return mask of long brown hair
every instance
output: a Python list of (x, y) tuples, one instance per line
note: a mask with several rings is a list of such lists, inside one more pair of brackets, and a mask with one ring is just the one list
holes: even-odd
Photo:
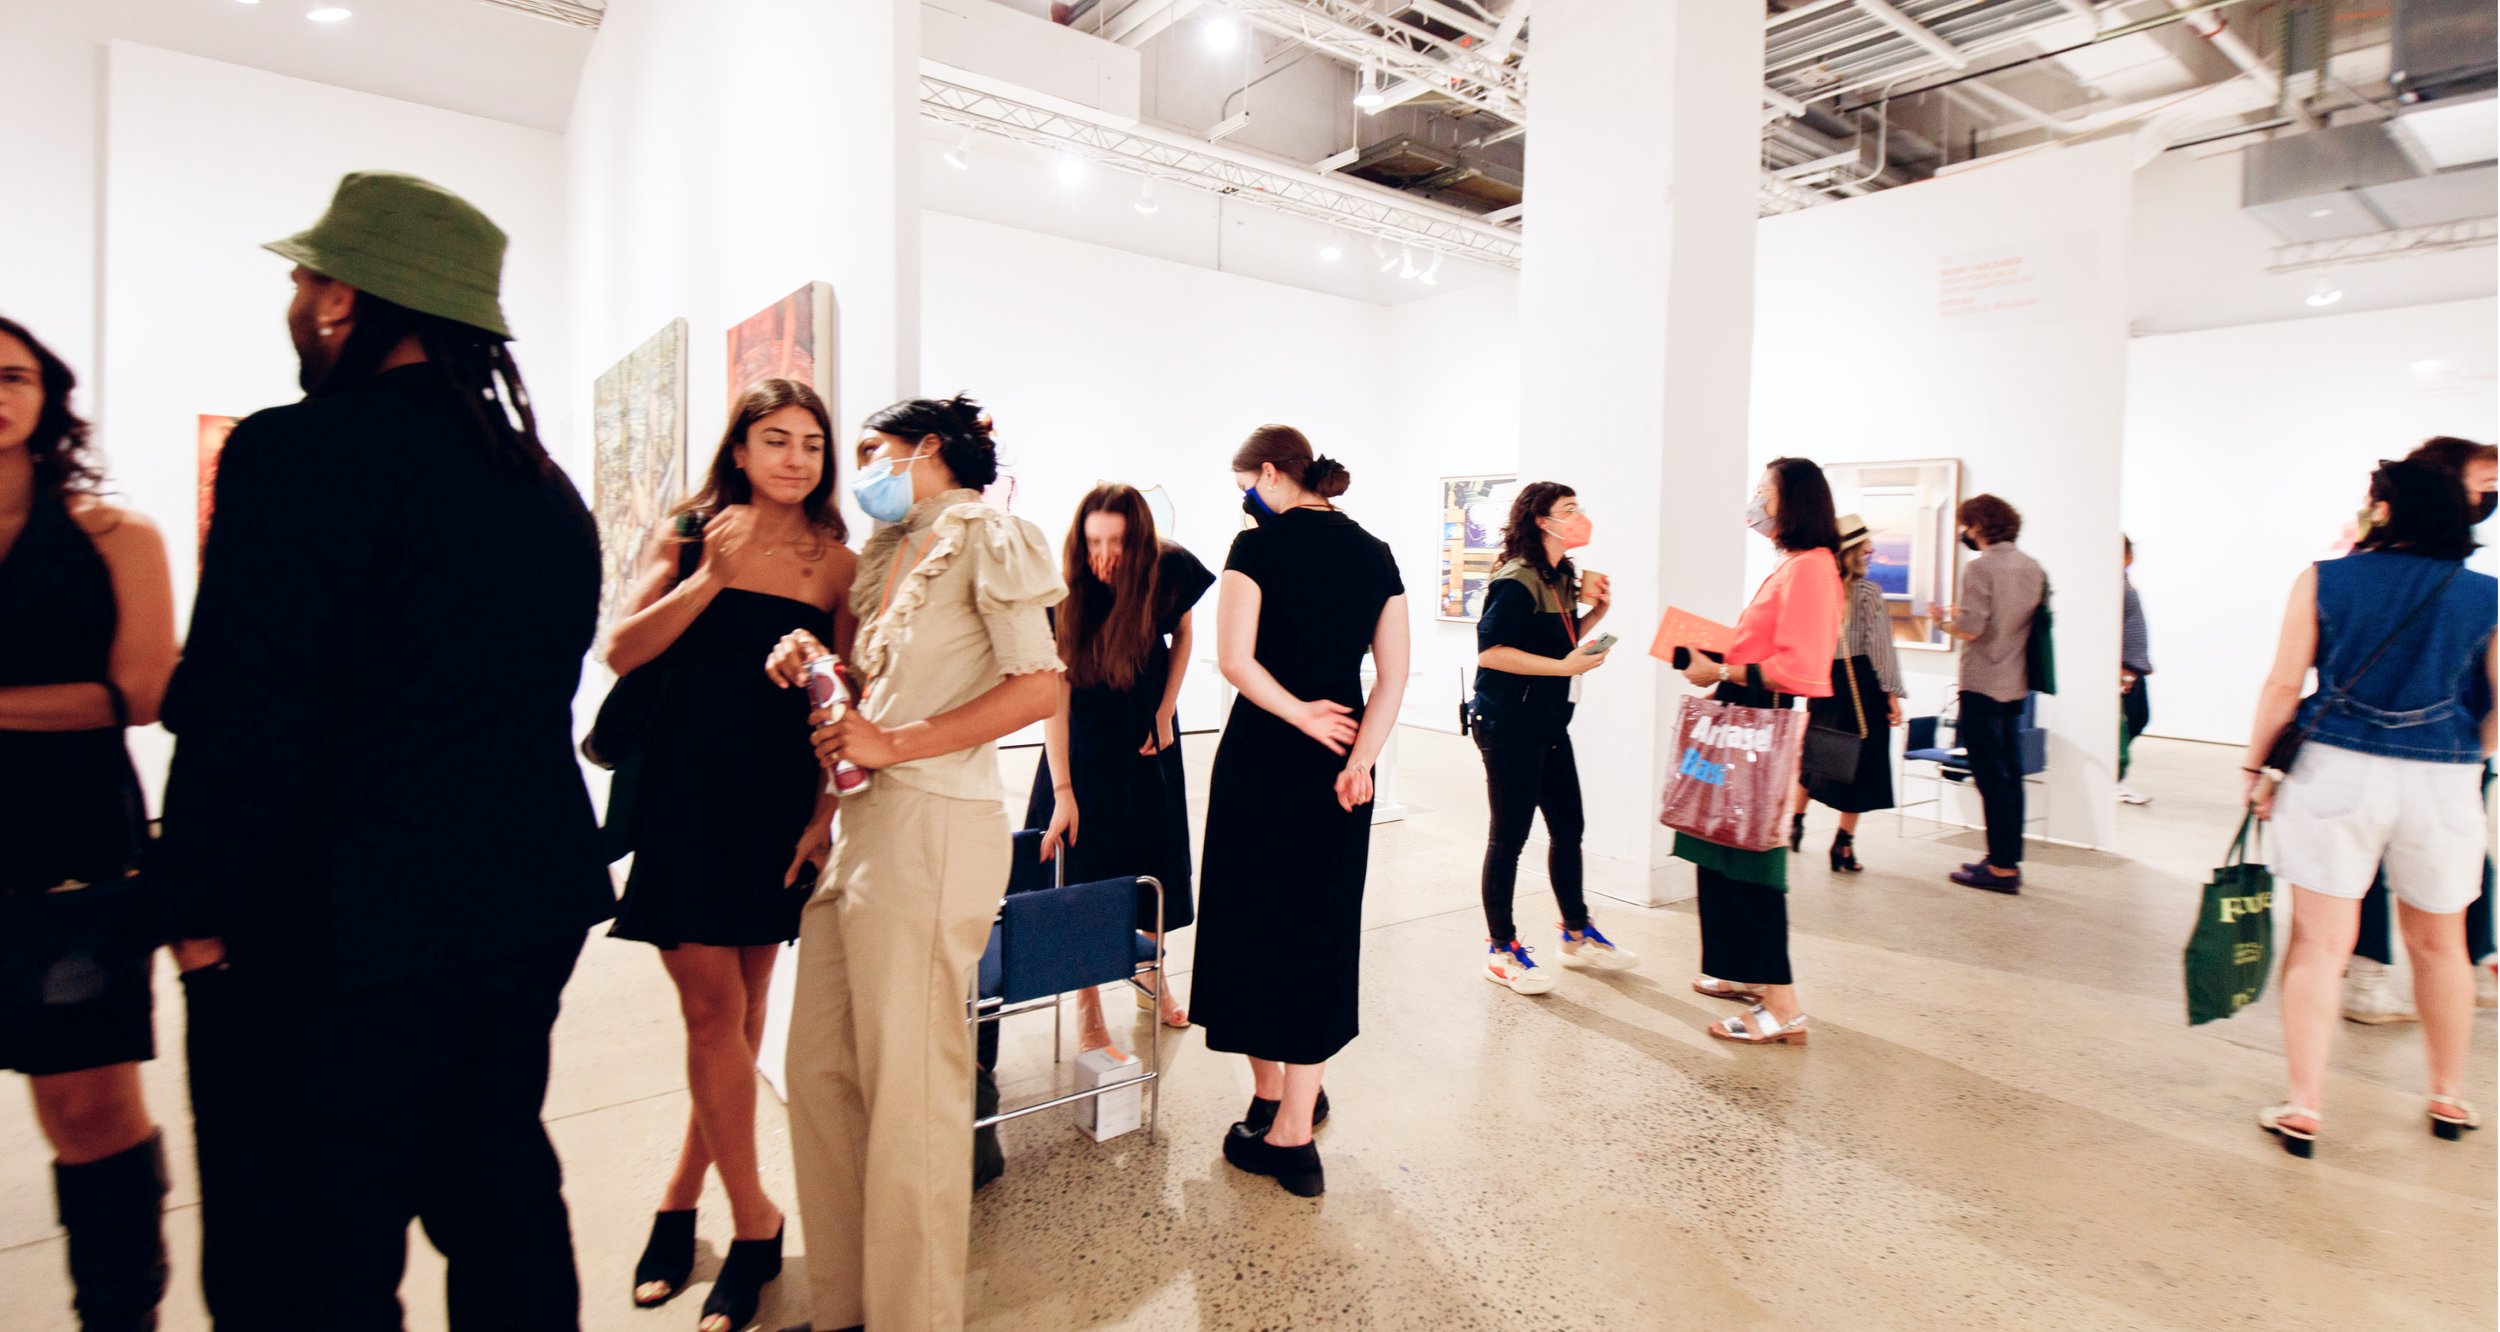
[(1567, 557), (1558, 564), (1548, 563), (1544, 542), (1545, 534), (1537, 525), (1562, 499), (1576, 497), (1576, 490), (1557, 482), (1539, 481), (1524, 485), (1515, 497), (1507, 518), (1497, 567), (1513, 560), (1524, 560), (1549, 584), (1571, 577), (1575, 570)]
[[(1150, 510), (1141, 492), (1125, 484), (1107, 483), (1095, 487), (1081, 501), (1063, 547), (1063, 577), (1070, 591), (1056, 616), (1057, 647), (1074, 686), (1098, 685), (1124, 690), (1134, 686), (1149, 656), (1155, 635), (1153, 611), (1161, 546)], [(1086, 519), (1097, 512), (1120, 517), (1125, 523), (1118, 564), (1108, 584), (1094, 575), (1085, 536)], [(1109, 596), (1092, 595), (1095, 588), (1107, 589)]]
[(1350, 488), (1350, 472), (1343, 464), (1322, 455), (1316, 455), (1306, 436), (1291, 426), (1269, 424), (1256, 428), (1232, 457), (1231, 468), (1235, 473), (1256, 472), (1264, 465), (1273, 464), (1279, 473), (1321, 499), (1332, 499)]
[(736, 449), (747, 441), (747, 434), (759, 420), (794, 404), (809, 412), (826, 438), (821, 479), (800, 504), (810, 526), (839, 544), (847, 540), (847, 525), (833, 497), (838, 478), (837, 456), (833, 446), (830, 415), (820, 396), (809, 386), (788, 378), (775, 377), (758, 381), (740, 396), (700, 490), (677, 507), (675, 514), (692, 514), (707, 521), (727, 506), (752, 503), (752, 484), (736, 460)]
[(0, 334), (23, 344), (36, 363), (43, 402), (26, 446), (34, 466), (33, 486), (37, 494), (65, 504), (74, 496), (94, 496), (101, 490), (104, 478), (91, 449), (92, 432), (89, 423), (75, 413), (69, 402), (78, 378), (68, 365), (20, 323), (0, 316)]

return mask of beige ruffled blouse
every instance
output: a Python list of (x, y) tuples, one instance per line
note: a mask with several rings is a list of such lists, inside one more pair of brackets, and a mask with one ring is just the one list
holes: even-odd
[[(1046, 611), (1067, 595), (1057, 565), (1041, 529), (983, 503), (978, 493), (964, 488), (915, 503), (901, 524), (889, 525), (872, 536), (861, 553), (851, 604), (861, 626), (853, 661), (869, 688), (861, 705), (864, 715), (881, 726), (894, 727), (934, 717), (969, 703), (1009, 676), (1062, 670)], [(897, 765), (878, 776), (930, 794), (964, 800), (1004, 800), (993, 744)]]

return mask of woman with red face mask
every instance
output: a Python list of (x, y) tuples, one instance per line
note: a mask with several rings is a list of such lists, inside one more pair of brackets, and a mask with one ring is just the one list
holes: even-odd
[(1491, 826), (1482, 874), (1482, 900), (1489, 930), (1485, 978), (1527, 996), (1546, 993), (1555, 982), (1518, 940), (1513, 910), (1517, 865), (1534, 817), (1542, 809), (1549, 837), (1548, 874), (1557, 901), (1564, 962), (1600, 970), (1628, 970), (1638, 959), (1609, 941), (1590, 923), (1583, 892), (1581, 841), (1584, 823), (1580, 786), (1568, 727), (1579, 693), (1579, 677), (1604, 663), (1607, 654), (1583, 648), (1611, 603), (1605, 575), (1578, 571), (1565, 553), (1589, 544), (1593, 525), (1570, 486), (1541, 480), (1522, 487), (1509, 512), (1501, 560), (1488, 582), (1478, 626), (1479, 667), (1469, 709), (1470, 728), (1485, 764)]

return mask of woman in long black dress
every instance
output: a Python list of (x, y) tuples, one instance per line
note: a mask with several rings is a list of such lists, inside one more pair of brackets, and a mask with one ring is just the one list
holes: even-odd
[(80, 1324), (91, 1332), (151, 1327), (168, 1278), (159, 1214), (166, 1185), (161, 1141), (144, 1103), (137, 1064), (154, 1057), (149, 943), (127, 920), (133, 888), (123, 884), (140, 851), (146, 809), (124, 743), (124, 728), (154, 722), (177, 655), (164, 542), (148, 519), (96, 499), (99, 478), (87, 450), (88, 427), (69, 406), (74, 374), (23, 327), (0, 318), (0, 1067), (28, 1074), (38, 1122), (55, 1157), (53, 1175)]
[[(1070, 598), (1053, 612), (1060, 657), (1066, 665), (1058, 711), (1046, 726), (1046, 761), (1037, 769), (1024, 826), (1048, 828), (1041, 854), (1064, 856), (1065, 879), (1073, 884), (1129, 875), (1152, 875), (1163, 887), (1161, 902), (1141, 892), (1137, 920), (1141, 932), (1182, 929), (1194, 921), (1185, 785), (1176, 710), (1192, 640), (1191, 609), (1215, 579), (1185, 548), (1158, 539), (1152, 515), (1140, 491), (1125, 485), (1105, 483), (1084, 497), (1065, 543), (1062, 567)], [(1096, 990), (1080, 993), (1080, 1050), (1111, 1043)], [(1160, 998), (1160, 1021), (1175, 1028), (1189, 1025), (1184, 1010), (1169, 989)], [(1155, 1009), (1157, 996), (1139, 990), (1140, 1008)]]
[(815, 391), (790, 379), (767, 379), (745, 392), (720, 444), (704, 490), (679, 510), (702, 520), (699, 561), (681, 577), (682, 543), (663, 538), (649, 551), (629, 612), (611, 635), (609, 662), (620, 676), (640, 668), (672, 673), (641, 757), (631, 873), (612, 934), (656, 945), (681, 998), (693, 1108), (682, 1148), (635, 1276), (634, 1303), (645, 1308), (667, 1302), (684, 1288), (694, 1261), (696, 1209), (707, 1167), (717, 1169), (733, 1210), (734, 1243), (702, 1316), (704, 1332), (744, 1326), (777, 1267), (783, 1215), (765, 1194), (756, 1167), (754, 1074), (772, 968), (780, 946), (795, 938), (815, 867), (828, 863), (834, 801), (810, 743), (805, 695), (778, 688), (754, 669), (788, 631), (800, 629), (847, 649), (851, 624), (846, 606), (856, 567), (837, 504), (827, 411)]
[(1861, 752), (1853, 781), (1801, 781), (1792, 828), (1791, 850), (1802, 850), (1808, 799), (1840, 811), (1839, 826), (1828, 855), (1833, 872), (1861, 872), (1853, 845), (1861, 814), (1894, 807), (1889, 730), (1903, 724), (1902, 698), (1906, 696), (1893, 646), (1892, 619), (1881, 590), (1867, 574), (1872, 551), (1870, 531), (1862, 518), (1852, 513), (1838, 518), (1841, 541), (1840, 566), (1846, 599), (1842, 628), (1832, 664), (1832, 696), (1807, 701), (1812, 724), (1857, 735)]
[[(1403, 586), (1390, 550), (1329, 503), (1350, 485), (1344, 465), (1316, 455), (1300, 431), (1271, 424), (1255, 431), (1231, 461), (1246, 509), (1259, 523), (1237, 537), (1226, 562), (1219, 604), (1219, 663), (1239, 692), (1215, 759), (1201, 870), (1201, 927), (1195, 962), (1194, 1016), (1211, 1049), (1248, 1055), (1256, 1087), (1251, 1108), (1224, 1140), (1225, 1159), (1307, 1198), (1325, 1190), (1313, 1129), (1327, 1111), (1321, 1093), (1323, 1066), (1357, 1034), (1361, 910), (1373, 800), (1372, 767), (1396, 722), (1408, 666), (1409, 634)], [(1367, 701), (1359, 679), (1366, 650), (1373, 658), (1377, 681)]]

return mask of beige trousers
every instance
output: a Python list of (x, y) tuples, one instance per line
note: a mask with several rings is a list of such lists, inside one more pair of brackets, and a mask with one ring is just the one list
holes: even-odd
[(864, 793), (844, 799), (830, 885), (819, 889), (803, 912), (788, 1060), (789, 1105), (812, 1323), (819, 1330), (865, 1325), (889, 1332), (962, 1328), (970, 1225), (974, 1060), (965, 999), (1011, 869), (1011, 832), (1001, 803), (930, 796), (880, 775)]

